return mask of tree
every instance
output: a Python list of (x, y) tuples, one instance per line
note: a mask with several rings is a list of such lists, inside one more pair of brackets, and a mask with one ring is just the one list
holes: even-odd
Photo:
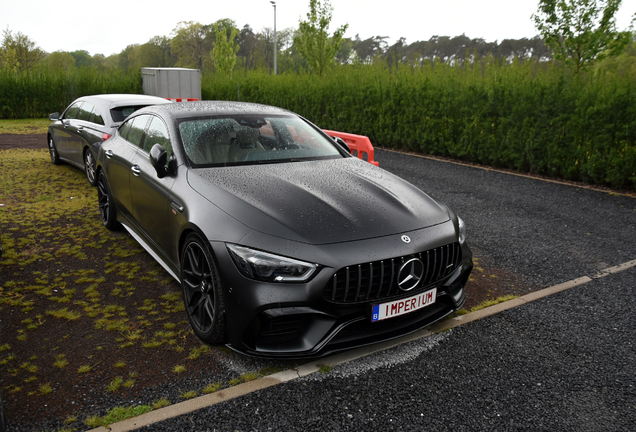
[(9, 29), (3, 30), (3, 40), (0, 49), (0, 63), (5, 67), (15, 71), (23, 71), (32, 69), (36, 64), (46, 56), (46, 53), (42, 50), (27, 36), (20, 32), (13, 34)]
[(62, 71), (66, 73), (72, 70), (76, 67), (75, 64), (75, 59), (70, 53), (61, 51), (57, 51), (48, 55), (46, 59), (46, 63), (49, 70), (58, 71)]
[(218, 21), (212, 26), (215, 32), (216, 38), (211, 54), (213, 61), (218, 72), (231, 77), (231, 73), (236, 63), (237, 53), (240, 47), (237, 41), (239, 31), (233, 20), (226, 19)]
[(552, 49), (554, 58), (563, 61), (572, 66), (577, 74), (594, 61), (603, 59), (609, 55), (619, 54), (631, 40), (631, 32), (619, 32), (616, 28), (615, 15), (621, 4), (622, 0), (540, 0), (538, 12), (532, 15), (533, 20), (545, 43)]
[(172, 33), (173, 37), (171, 43), (172, 52), (176, 53), (178, 57), (177, 65), (181, 67), (193, 67), (202, 70), (204, 59), (209, 53), (212, 47), (212, 41), (209, 35), (209, 27), (197, 22), (187, 21), (189, 22), (179, 22)]
[(254, 62), (258, 40), (251, 27), (247, 23), (241, 31), (239, 37), (239, 50), (237, 54), (243, 58), (243, 66), (246, 71), (252, 68), (254, 64)]
[(90, 67), (92, 64), (92, 58), (88, 51), (84, 50), (77, 50), (73, 52), (70, 52), (70, 54), (75, 60), (75, 65), (77, 68), (84, 67)]
[(328, 32), (329, 26), (332, 19), (332, 13), (333, 9), (328, 0), (324, 0), (324, 4), (319, 0), (309, 0), (310, 11), (307, 15), (307, 21), (300, 21), (298, 32), (294, 40), (299, 52), (307, 61), (311, 70), (322, 76), (328, 67), (335, 64), (335, 58), (343, 41), (343, 37), (348, 25), (340, 26), (331, 37)]
[(171, 67), (176, 63), (176, 59), (171, 50), (170, 39), (164, 36), (155, 36), (146, 43), (140, 46), (136, 50), (136, 59), (140, 66), (141, 67)]

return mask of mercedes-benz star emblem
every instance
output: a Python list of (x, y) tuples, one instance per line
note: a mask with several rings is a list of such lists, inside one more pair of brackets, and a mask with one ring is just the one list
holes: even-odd
[(424, 265), (420, 259), (412, 258), (402, 265), (398, 273), (398, 286), (403, 291), (408, 291), (418, 286), (424, 275)]
[(411, 242), (411, 241), (410, 237), (406, 235), (402, 235), (401, 238), (401, 239), (404, 243), (408, 243), (407, 244)]

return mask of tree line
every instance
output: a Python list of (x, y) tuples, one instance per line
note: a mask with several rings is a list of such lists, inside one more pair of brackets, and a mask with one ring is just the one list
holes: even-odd
[(179, 22), (169, 36), (156, 36), (143, 44), (131, 44), (119, 53), (106, 57), (101, 54), (90, 55), (85, 49), (73, 52), (57, 51), (49, 54), (40, 49), (27, 35), (4, 30), (0, 56), (0, 67), (16, 71), (30, 70), (41, 65), (55, 71), (66, 71), (87, 66), (103, 69), (138, 70), (142, 67), (185, 67), (198, 69), (205, 73), (220, 73), (231, 76), (233, 72), (241, 71), (264, 70), (272, 74), (275, 42), (279, 72), (292, 72), (309, 71), (322, 76), (333, 64), (384, 64), (391, 70), (405, 64), (422, 66), (426, 61), (453, 65), (488, 55), (510, 64), (514, 59), (545, 61), (555, 59), (570, 65), (576, 73), (596, 61), (619, 54), (634, 38), (631, 27), (628, 31), (617, 31), (614, 17), (623, 0), (540, 0), (537, 12), (531, 17), (540, 35), (534, 37), (488, 42), (481, 38), (472, 39), (464, 34), (457, 36), (434, 36), (427, 40), (407, 44), (404, 37), (389, 45), (387, 36), (375, 36), (365, 39), (344, 37), (348, 24), (329, 32), (333, 9), (328, 0), (309, 0), (309, 10), (306, 20), (301, 20), (297, 28), (288, 28), (278, 32), (274, 43), (274, 33), (269, 27), (256, 32), (247, 24), (240, 30), (234, 21), (227, 18), (208, 24), (191, 21)]
[[(240, 30), (232, 19), (222, 19), (210, 24), (203, 24), (191, 21), (178, 23), (170, 36), (156, 36), (142, 44), (131, 44), (120, 52), (107, 57), (102, 54), (90, 55), (87, 50), (44, 52), (27, 35), (7, 29), (3, 31), (3, 38), (0, 50), (0, 67), (20, 71), (32, 70), (40, 65), (52, 70), (67, 72), (75, 68), (92, 67), (99, 69), (120, 69), (127, 72), (138, 70), (142, 67), (183, 67), (200, 69), (204, 73), (212, 73), (229, 69), (235, 72), (258, 70), (273, 72), (273, 30), (265, 27), (257, 33), (247, 24)], [(481, 38), (472, 39), (466, 35), (454, 36), (433, 36), (429, 40), (407, 43), (403, 37), (390, 46), (387, 36), (374, 36), (363, 40), (357, 35), (352, 38), (342, 38), (341, 44), (334, 55), (336, 64), (387, 64), (390, 68), (394, 65), (432, 61), (452, 64), (475, 55), (483, 57), (489, 54), (508, 62), (515, 58), (532, 58), (546, 61), (552, 58), (551, 52), (539, 37), (488, 42)], [(309, 63), (301, 54), (297, 41), (298, 29), (289, 28), (277, 31), (277, 68), (279, 73), (309, 71)], [(227, 52), (236, 54), (235, 64), (223, 65), (222, 60), (231, 57)]]

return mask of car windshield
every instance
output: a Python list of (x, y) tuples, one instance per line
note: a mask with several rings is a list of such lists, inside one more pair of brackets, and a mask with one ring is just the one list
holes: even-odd
[(234, 117), (185, 119), (179, 123), (179, 129), (185, 152), (193, 166), (215, 166), (237, 164), (272, 163), (301, 160), (338, 158), (343, 157), (333, 143), (300, 118), (293, 116), (279, 116), (263, 117), (243, 115)]

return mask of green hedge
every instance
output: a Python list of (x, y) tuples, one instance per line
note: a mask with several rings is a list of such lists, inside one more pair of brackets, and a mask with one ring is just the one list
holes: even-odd
[(505, 66), (491, 58), (477, 60), (474, 65), (453, 67), (443, 64), (425, 64), (420, 67), (402, 66), (394, 72), (375, 66), (335, 68), (325, 79), (303, 73), (271, 76), (261, 72), (235, 75), (232, 80), (213, 75), (204, 76), (202, 88), (204, 99), (238, 100), (263, 103), (287, 108), (304, 116), (321, 127), (369, 136), (375, 145), (449, 157), (499, 167), (620, 188), (636, 188), (636, 76), (601, 70), (573, 77), (567, 69), (555, 64), (539, 64), (535, 62), (517, 62)]
[[(202, 86), (203, 99), (251, 101), (283, 107), (301, 114), (321, 127), (370, 136), (374, 145), (444, 156), (499, 167), (620, 188), (636, 189), (636, 69), (621, 73), (603, 69), (574, 76), (565, 68), (554, 63), (517, 62), (507, 66), (489, 57), (464, 66), (426, 63), (420, 66), (400, 65), (399, 69), (390, 71), (380, 66), (346, 66), (335, 68), (324, 79), (304, 73), (272, 76), (264, 72), (235, 73), (232, 80), (213, 74), (204, 75)], [(141, 74), (126, 74), (118, 70), (100, 71), (89, 67), (66, 74), (43, 70), (19, 74), (0, 70), (0, 118), (25, 118), (46, 117), (50, 112), (61, 111), (76, 97), (89, 94), (112, 93), (141, 93)]]
[(32, 71), (17, 73), (5, 69), (0, 71), (0, 118), (5, 119), (36, 118), (48, 117), (49, 113), (62, 111), (76, 98), (84, 95), (114, 93), (141, 93), (141, 74), (126, 74), (118, 70), (99, 71), (93, 68), (86, 68), (82, 67), (67, 74), (62, 72), (53, 72), (44, 68)]

